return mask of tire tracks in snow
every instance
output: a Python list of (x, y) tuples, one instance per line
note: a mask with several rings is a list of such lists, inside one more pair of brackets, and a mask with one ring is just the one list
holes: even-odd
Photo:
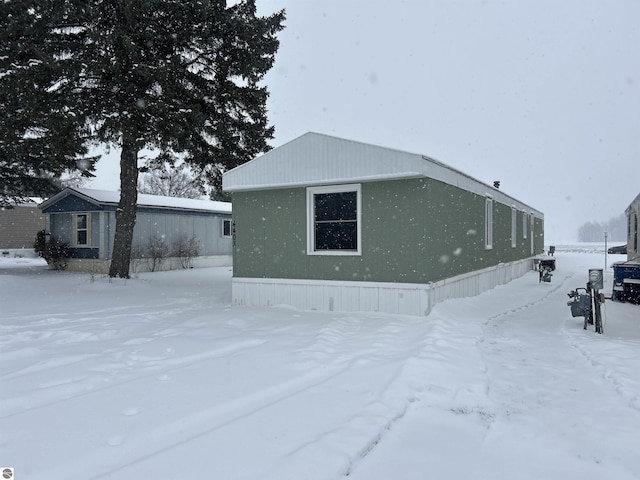
[[(48, 478), (56, 478), (56, 474), (71, 480), (82, 480), (121, 477), (144, 468), (145, 463), (157, 456), (162, 456), (183, 445), (199, 441), (239, 422), (248, 421), (256, 414), (264, 416), (273, 407), (281, 408), (289, 400), (302, 395), (313, 395), (316, 388), (323, 386), (320, 391), (332, 391), (331, 385), (342, 386), (348, 382), (345, 378), (361, 367), (370, 368), (372, 363), (382, 365), (389, 361), (403, 367), (402, 360), (411, 355), (397, 346), (390, 355), (380, 355), (388, 347), (375, 342), (370, 346), (364, 338), (362, 348), (347, 349), (360, 334), (358, 324), (341, 319), (320, 329), (314, 340), (300, 350), (293, 367), (294, 375), (277, 383), (173, 419), (130, 436), (116, 432), (107, 439), (107, 446), (89, 451), (87, 455), (60, 464), (47, 471)], [(340, 444), (347, 437), (353, 439), (354, 444), (362, 445), (354, 455), (364, 457), (396, 420), (404, 416), (409, 404), (404, 398), (389, 397), (387, 392), (395, 390), (389, 386), (395, 382), (397, 371), (389, 376), (387, 383), (378, 384), (380, 392), (366, 404), (365, 409), (348, 417), (344, 425), (331, 424), (318, 430), (307, 444), (284, 453), (285, 458), (313, 455), (318, 444)], [(416, 331), (400, 327), (399, 331), (388, 325), (379, 330), (375, 338), (379, 342), (394, 345), (396, 334)], [(340, 461), (338, 457), (344, 459), (343, 451), (331, 461)], [(299, 368), (304, 368), (304, 373), (295, 372)], [(403, 347), (407, 344), (402, 341), (398, 344)], [(349, 469), (347, 461), (344, 468)]]
[[(169, 451), (178, 446), (204, 437), (216, 431), (267, 409), (279, 403), (308, 391), (313, 388), (329, 382), (348, 370), (361, 359), (360, 354), (326, 366), (316, 368), (307, 373), (240, 398), (234, 399), (176, 420), (146, 432), (142, 435), (127, 438), (123, 449), (117, 448), (109, 450), (96, 450), (81, 459), (59, 466), (68, 480), (95, 480), (103, 478), (117, 478), (118, 473)], [(41, 478), (57, 478), (54, 472), (50, 470)], [(105, 465), (96, 476), (96, 465)], [(135, 452), (135, 458), (131, 460), (131, 452)]]
[[(504, 310), (488, 317), (483, 326), (483, 334), (478, 343), (486, 364), (487, 395), (492, 397), (500, 404), (501, 415), (493, 419), (491, 429), (496, 421), (500, 421), (502, 428), (524, 421), (531, 415), (542, 415), (550, 431), (553, 431), (553, 415), (575, 406), (572, 410), (597, 412), (598, 407), (609, 398), (616, 399), (637, 419), (640, 411), (640, 382), (635, 381), (637, 372), (624, 372), (624, 362), (615, 363), (620, 356), (620, 351), (611, 358), (607, 353), (606, 334), (602, 336), (582, 329), (582, 322), (579, 318), (573, 323), (569, 320), (570, 314), (565, 302), (559, 303), (559, 290), (566, 292), (576, 287), (567, 283), (577, 275), (569, 275), (542, 296), (517, 307)], [(540, 332), (532, 331), (532, 321), (538, 321), (530, 310), (551, 299), (558, 305), (558, 310), (561, 314), (539, 318)], [(601, 376), (604, 382), (595, 379), (588, 387), (576, 376), (593, 375)], [(579, 436), (581, 431), (577, 426), (569, 435)], [(531, 342), (528, 335), (537, 336)], [(597, 458), (598, 452), (594, 450), (593, 455)], [(629, 345), (630, 350), (638, 345)], [(597, 372), (589, 371), (590, 366)], [(542, 391), (546, 394), (537, 397)]]
[[(158, 359), (148, 365), (152, 372), (144, 375), (137, 375), (121, 381), (113, 382), (101, 387), (91, 387), (89, 390), (79, 382), (90, 377), (89, 374), (72, 377), (68, 379), (61, 379), (43, 384), (42, 389), (46, 390), (53, 387), (64, 385), (71, 386), (76, 385), (78, 387), (67, 389), (64, 396), (56, 396), (47, 401), (35, 403), (31, 396), (7, 398), (0, 401), (0, 409), (3, 413), (0, 418), (9, 418), (58, 404), (75, 400), (81, 397), (95, 395), (146, 379), (157, 377), (159, 373), (171, 372), (192, 366), (204, 361), (225, 356), (231, 354), (254, 348), (266, 343), (266, 340), (255, 339), (235, 343), (231, 345), (213, 350), (174, 359)], [(70, 364), (68, 363), (52, 361), (48, 368), (54, 368)], [(72, 363), (87, 361), (89, 357), (84, 356), (74, 359)], [(12, 405), (22, 408), (11, 410)], [(25, 409), (24, 405), (31, 405)]]
[[(492, 362), (487, 357), (494, 357), (499, 358), (502, 354), (501, 350), (514, 347), (501, 340), (499, 330), (509, 319), (524, 313), (541, 306), (562, 289), (566, 289), (566, 283), (576, 275), (572, 273), (564, 276), (560, 282), (545, 290), (544, 294), (526, 302), (499, 311), (489, 316), (482, 322), (480, 335), (476, 340), (476, 345), (481, 361), (485, 387), (484, 392), (488, 405), (475, 408), (485, 421), (487, 427), (483, 438), (487, 439), (500, 413), (509, 417), (513, 412), (500, 410), (504, 407), (499, 406), (498, 398), (502, 398), (503, 392), (498, 393), (497, 399), (495, 392), (498, 388), (493, 373), (495, 366), (500, 364), (494, 358)], [(508, 339), (513, 343), (518, 339)], [(506, 385), (499, 385), (504, 389)]]
[[(631, 409), (638, 415), (640, 415), (640, 381), (634, 381), (630, 380), (635, 375), (637, 379), (637, 372), (629, 372), (629, 374), (622, 376), (616, 373), (616, 369), (624, 368), (624, 365), (617, 365), (615, 369), (604, 361), (599, 360), (602, 356), (606, 356), (606, 352), (603, 352), (599, 355), (595, 354), (586, 346), (586, 342), (592, 340), (592, 344), (596, 342), (606, 342), (606, 337), (586, 339), (581, 341), (575, 335), (571, 340), (571, 346), (585, 358), (589, 365), (595, 369), (598, 373), (610, 386), (616, 393), (627, 407)], [(631, 343), (628, 347), (632, 355), (634, 354), (639, 345)], [(593, 345), (592, 348), (597, 348), (601, 345)], [(603, 335), (607, 335), (605, 330)], [(627, 381), (623, 381), (623, 376)]]

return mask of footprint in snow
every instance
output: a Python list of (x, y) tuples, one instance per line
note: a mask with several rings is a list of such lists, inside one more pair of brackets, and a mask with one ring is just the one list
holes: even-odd
[(110, 446), (119, 446), (123, 444), (125, 440), (125, 437), (121, 435), (114, 435), (110, 437), (109, 437), (106, 443)]
[(121, 411), (122, 415), (127, 416), (132, 416), (139, 415), (140, 413), (140, 409), (136, 407), (131, 407)]

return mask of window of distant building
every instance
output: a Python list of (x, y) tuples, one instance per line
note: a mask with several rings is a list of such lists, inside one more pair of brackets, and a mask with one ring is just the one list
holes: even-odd
[(222, 222), (222, 235), (225, 237), (231, 237), (232, 235), (232, 220), (230, 219), (223, 219)]

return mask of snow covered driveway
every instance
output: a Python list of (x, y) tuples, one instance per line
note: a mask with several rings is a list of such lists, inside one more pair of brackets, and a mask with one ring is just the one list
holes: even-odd
[(230, 270), (223, 268), (143, 274), (139, 279), (112, 281), (71, 273), (56, 273), (30, 264), (0, 263), (0, 465), (14, 467), (16, 479), (338, 479), (509, 478), (640, 479), (637, 438), (640, 427), (640, 306), (607, 302), (605, 335), (583, 330), (581, 320), (570, 317), (566, 292), (585, 283), (587, 269), (603, 262), (600, 255), (586, 252), (558, 252), (558, 268), (550, 284), (538, 284), (536, 272), (475, 298), (450, 301), (435, 307), (429, 318), (365, 314), (316, 313), (280, 308), (264, 309), (230, 308)]
[(402, 470), (401, 478), (414, 479), (429, 478), (556, 479), (566, 478), (599, 479), (640, 479), (640, 459), (637, 440), (640, 426), (640, 306), (607, 302), (605, 309), (607, 322), (603, 336), (582, 329), (582, 319), (573, 319), (566, 304), (568, 290), (583, 285), (589, 267), (598, 266), (598, 257), (562, 253), (552, 283), (531, 288), (532, 277), (524, 278), (476, 298), (452, 301), (436, 307), (429, 318), (438, 325), (432, 335), (432, 354), (441, 358), (436, 375), (430, 373), (424, 390), (409, 416), (413, 421), (402, 422), (390, 432), (375, 454), (363, 461), (353, 479), (385, 479)]

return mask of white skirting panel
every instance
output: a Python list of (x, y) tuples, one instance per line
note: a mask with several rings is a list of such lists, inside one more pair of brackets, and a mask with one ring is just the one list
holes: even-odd
[(475, 296), (498, 285), (503, 284), (520, 277), (532, 269), (532, 258), (504, 264), (429, 284), (387, 283), (285, 279), (233, 277), (232, 282), (233, 305), (266, 307), (282, 305), (292, 306), (303, 310), (379, 312), (421, 316), (429, 313), (434, 305), (447, 299)]

